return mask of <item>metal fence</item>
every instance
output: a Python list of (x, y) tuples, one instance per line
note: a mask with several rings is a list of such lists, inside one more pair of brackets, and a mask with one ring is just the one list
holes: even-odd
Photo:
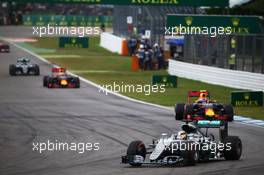
[[(235, 53), (235, 64), (231, 69), (260, 73), (264, 73), (264, 35), (239, 35), (231, 36), (223, 35), (213, 38), (209, 36), (201, 35), (186, 35), (184, 38), (184, 52), (181, 60), (187, 62), (230, 69), (231, 68), (229, 60), (231, 55)], [(166, 18), (167, 14), (203, 14), (204, 10), (199, 8), (185, 7), (157, 6), (115, 6), (113, 14), (113, 28), (114, 34), (124, 37), (129, 37), (133, 34), (129, 29), (127, 22), (127, 16), (133, 16), (133, 27), (137, 27), (137, 33), (143, 33), (144, 30), (151, 30), (151, 35), (150, 44), (158, 43), (162, 45), (164, 44), (164, 28), (166, 25)], [(231, 42), (232, 38), (236, 40), (236, 45), (235, 49), (231, 47)]]
[[(220, 36), (213, 38), (209, 36), (197, 36), (189, 35), (185, 36), (184, 53), (184, 57), (180, 60), (187, 62), (198, 64), (213, 66), (217, 67), (230, 69), (231, 67), (229, 60), (231, 55), (235, 54), (234, 62), (235, 64), (232, 69), (245, 71), (259, 73), (264, 73), (264, 35), (240, 35)], [(233, 38), (236, 42), (236, 46), (235, 49), (232, 49), (231, 42)]]
[(137, 27), (137, 32), (138, 34), (142, 33), (146, 30), (150, 30), (151, 32), (151, 44), (153, 44), (157, 42), (159, 43), (163, 43), (164, 39), (164, 28), (166, 25), (166, 15), (169, 14), (186, 14), (203, 13), (205, 12), (201, 9), (197, 9), (192, 7), (183, 7), (163, 6), (114, 6), (113, 19), (114, 19), (113, 24), (114, 34), (125, 37), (129, 37), (133, 34), (128, 30), (127, 17), (128, 16), (132, 16), (133, 18), (133, 27)]

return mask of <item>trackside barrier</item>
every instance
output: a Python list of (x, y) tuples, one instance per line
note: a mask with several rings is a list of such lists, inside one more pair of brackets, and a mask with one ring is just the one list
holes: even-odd
[(200, 81), (212, 84), (219, 85), (220, 85), (233, 88), (250, 90), (259, 91), (264, 91), (264, 74), (253, 73), (226, 69), (212, 67), (206, 66), (187, 63), (173, 60), (169, 59), (169, 67), (168, 71), (170, 75), (175, 75), (177, 76)]
[(122, 38), (109, 33), (102, 33), (100, 37), (100, 46), (112, 52), (117, 53), (121, 55), (127, 56), (128, 54), (127, 43), (125, 38)]
[(138, 71), (139, 69), (138, 57), (136, 56), (132, 56), (131, 59), (131, 71)]
[(122, 42), (122, 48), (121, 55), (124, 56), (128, 56), (129, 54), (129, 50), (127, 45), (127, 41), (125, 38)]

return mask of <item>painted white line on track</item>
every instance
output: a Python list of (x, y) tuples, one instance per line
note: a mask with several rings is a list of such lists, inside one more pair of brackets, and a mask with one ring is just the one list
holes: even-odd
[[(80, 76), (68, 71), (67, 72), (67, 73), (73, 76), (78, 76), (80, 79), (82, 81), (99, 89), (103, 89), (104, 90), (110, 94), (114, 95), (129, 101), (138, 103), (155, 107), (160, 108), (166, 110), (174, 111), (174, 109), (173, 108), (155, 104), (146, 102), (131, 98), (115, 92), (109, 91), (108, 89), (104, 88), (97, 84)], [(236, 123), (254, 127), (257, 127), (264, 128), (264, 121), (260, 120), (256, 120), (262, 122), (248, 122), (256, 119), (254, 119), (249, 118), (240, 116), (234, 116), (234, 122)], [(56, 67), (60, 67), (56, 65), (55, 65), (44, 58), (29, 50), (20, 46), (13, 42), (9, 41), (4, 38), (0, 37), (0, 39), (4, 40), (9, 43), (22, 50), (32, 55), (42, 61), (48, 64), (53, 65)]]

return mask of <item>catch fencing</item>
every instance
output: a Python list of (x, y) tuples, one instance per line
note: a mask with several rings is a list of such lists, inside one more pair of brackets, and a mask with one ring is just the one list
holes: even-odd
[[(264, 35), (224, 35), (213, 38), (209, 36), (202, 36), (186, 35), (184, 39), (184, 57), (179, 59), (185, 62), (210, 66), (229, 69), (230, 67), (229, 59), (232, 54), (235, 54), (234, 66), (233, 69), (238, 70), (256, 73), (264, 73)], [(234, 51), (231, 46), (232, 39), (235, 39), (236, 44)]]

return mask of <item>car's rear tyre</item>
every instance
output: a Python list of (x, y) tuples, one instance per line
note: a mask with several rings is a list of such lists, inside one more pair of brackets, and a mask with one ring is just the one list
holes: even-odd
[(226, 115), (227, 115), (228, 118), (227, 121), (232, 122), (234, 119), (234, 113), (233, 106), (231, 105), (226, 105), (225, 107), (224, 105), (224, 110)]
[(185, 104), (176, 104), (175, 109), (175, 119), (178, 120), (183, 120), (184, 114)]
[[(145, 144), (141, 141), (132, 141), (129, 145), (127, 151), (127, 156), (132, 156), (139, 155), (143, 157), (145, 160), (146, 154), (146, 149)], [(132, 162), (128, 163), (132, 166), (140, 166), (143, 164), (139, 163), (135, 163)]]
[(16, 74), (16, 69), (15, 65), (10, 65), (9, 68), (9, 73), (11, 76), (15, 76)]
[(192, 104), (187, 104), (185, 107), (184, 115), (185, 119), (188, 115), (193, 116), (193, 115), (194, 111), (193, 113), (194, 109)]
[(224, 152), (224, 158), (227, 160), (239, 160), (241, 156), (242, 152), (242, 142), (240, 138), (236, 136), (227, 136), (224, 141), (224, 142), (226, 146)]

